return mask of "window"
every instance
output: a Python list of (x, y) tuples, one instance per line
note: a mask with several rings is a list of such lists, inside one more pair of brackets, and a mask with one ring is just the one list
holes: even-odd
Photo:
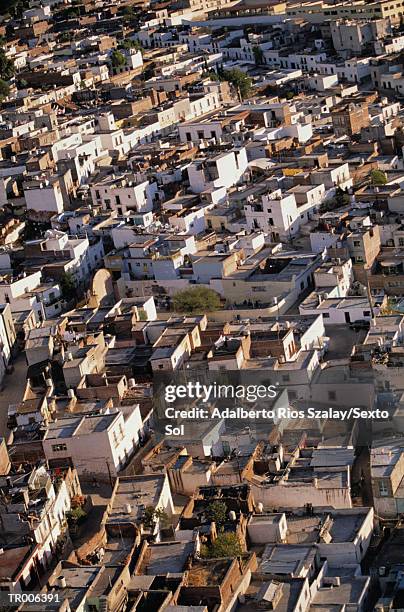
[(386, 482), (387, 481), (381, 480), (378, 484), (379, 488), (379, 492), (380, 496), (388, 496), (389, 494), (388, 486)]
[(289, 382), (290, 380), (290, 375), (288, 374), (283, 374), (282, 377), (282, 381), (285, 382)]
[(360, 241), (354, 240), (353, 245), (355, 247), (360, 247), (361, 244)]
[(63, 443), (64, 444), (58, 444), (52, 445), (52, 450), (53, 452), (57, 452), (66, 451), (67, 449), (67, 445)]
[(328, 400), (331, 401), (336, 401), (336, 391), (334, 390), (329, 390), (328, 393)]

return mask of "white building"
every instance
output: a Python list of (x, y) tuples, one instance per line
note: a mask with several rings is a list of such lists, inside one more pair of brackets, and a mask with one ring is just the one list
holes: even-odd
[[(357, 296), (344, 297), (340, 298), (334, 297), (329, 297), (326, 291), (320, 293), (316, 292), (311, 293), (299, 306), (299, 311), (301, 315), (310, 314), (322, 314), (325, 325), (348, 324), (355, 321), (364, 320), (370, 321), (371, 317), (371, 308), (367, 297)], [(379, 314), (379, 308), (374, 308), (376, 314)]]
[(123, 130), (116, 127), (115, 120), (112, 113), (106, 113), (98, 116), (97, 134), (100, 136), (102, 148), (112, 152), (118, 151), (121, 156), (129, 150), (129, 146)]
[(73, 274), (77, 282), (86, 282), (91, 272), (101, 266), (104, 253), (103, 245), (101, 240), (94, 242), (91, 246), (88, 237), (71, 238), (65, 233), (58, 230), (47, 230), (45, 234), (45, 240), (41, 242), (41, 248), (48, 253), (55, 253), (68, 252), (71, 258), (68, 267), (68, 271)]
[(100, 135), (93, 135), (84, 142), (76, 146), (70, 147), (63, 149), (58, 152), (58, 168), (64, 169), (71, 168), (73, 179), (79, 184), (84, 183), (95, 170), (95, 162), (103, 154), (107, 154), (107, 151), (104, 151), (101, 141)]
[(333, 288), (333, 296), (338, 297), (346, 297), (353, 280), (353, 268), (351, 259), (346, 259), (348, 260), (330, 261), (323, 262), (321, 266), (314, 272), (314, 281), (316, 289), (319, 292), (323, 291), (326, 292)]
[(53, 178), (51, 179), (42, 179), (25, 183), (24, 184), (24, 194), (27, 210), (32, 210), (37, 212), (52, 213), (61, 213), (64, 209), (62, 192), (59, 178)]
[(19, 303), (19, 299), (23, 297), (27, 294), (34, 291), (41, 283), (41, 279), (42, 275), (40, 271), (29, 274), (24, 273), (17, 277), (7, 276), (0, 278), (0, 303), (6, 303), (10, 304), (12, 312), (22, 310), (18, 308)]
[(114, 74), (119, 74), (123, 72), (130, 71), (134, 70), (143, 66), (143, 59), (142, 54), (140, 50), (130, 49), (119, 51), (121, 52), (126, 62), (121, 66), (113, 66), (112, 69)]
[(192, 193), (199, 193), (224, 187), (228, 188), (237, 184), (243, 177), (248, 167), (247, 153), (245, 147), (241, 147), (218, 155), (214, 157), (196, 161), (190, 164), (188, 168), (188, 176)]
[(81, 476), (97, 475), (108, 479), (108, 475), (115, 476), (124, 467), (135, 450), (137, 446), (142, 428), (142, 421), (139, 406), (135, 405), (125, 408), (125, 415), (121, 410), (111, 413), (85, 416), (81, 415), (63, 418), (49, 424), (43, 440), (43, 448), (47, 460), (57, 459), (70, 460)]
[(318, 199), (314, 196), (305, 204), (298, 206), (294, 193), (282, 194), (280, 189), (262, 196), (261, 202), (246, 204), (244, 207), (247, 225), (251, 229), (261, 229), (267, 232), (270, 232), (274, 240), (282, 240), (289, 239), (298, 234), (302, 225), (308, 222), (317, 211), (318, 205)]
[(16, 338), (16, 334), (13, 322), (11, 308), (9, 304), (0, 304), (0, 378), (0, 384), (3, 379), (7, 367), (10, 361)]
[(348, 163), (343, 163), (341, 164), (324, 168), (320, 168), (312, 172), (310, 176), (311, 183), (314, 185), (324, 185), (326, 189), (332, 189), (339, 186), (342, 189), (349, 189), (352, 185), (352, 180), (350, 176), (349, 165)]
[(151, 183), (147, 180), (137, 183), (134, 178), (126, 177), (121, 177), (109, 176), (91, 186), (91, 196), (95, 206), (101, 206), (107, 210), (114, 210), (120, 215), (130, 212), (141, 213), (152, 212), (154, 203), (158, 197), (158, 188), (157, 183)]
[[(74, 472), (68, 473), (69, 487), (63, 475), (56, 489), (50, 475), (42, 465), (41, 467), (33, 469), (31, 473), (14, 475), (11, 481), (13, 496), (19, 499), (9, 504), (9, 508), (1, 510), (1, 521), (3, 528), (10, 536), (10, 540), (21, 543), (25, 533), (33, 544), (31, 551), (29, 546), (9, 548), (9, 552), (13, 554), (17, 551), (26, 549), (26, 553), (18, 571), (13, 576), (13, 580), (2, 580), (2, 590), (18, 593), (27, 588), (31, 582), (33, 574), (38, 575), (38, 571), (45, 570), (54, 558), (55, 547), (60, 537), (66, 530), (66, 516), (71, 508), (71, 494), (81, 494), (80, 485)], [(12, 557), (14, 564), (16, 560)]]

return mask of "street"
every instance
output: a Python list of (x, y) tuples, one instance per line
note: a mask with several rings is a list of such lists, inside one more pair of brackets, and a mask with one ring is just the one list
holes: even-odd
[(0, 393), (0, 437), (7, 437), (7, 418), (9, 405), (19, 403), (23, 398), (26, 385), (27, 364), (26, 363), (25, 353), (20, 353), (13, 363), (14, 369), (13, 373), (4, 377), (3, 382), (4, 389)]
[(342, 324), (344, 325), (327, 325), (325, 330), (326, 334), (330, 339), (329, 349), (326, 355), (326, 360), (332, 360), (346, 358), (351, 354), (352, 349), (355, 344), (361, 344), (366, 336), (366, 330), (361, 330), (357, 332), (349, 328), (348, 325)]

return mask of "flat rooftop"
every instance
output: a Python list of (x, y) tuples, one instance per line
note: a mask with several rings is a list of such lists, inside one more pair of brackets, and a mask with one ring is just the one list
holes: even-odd
[(312, 565), (317, 554), (316, 548), (312, 546), (292, 545), (288, 544), (284, 545), (276, 545), (268, 544), (265, 547), (259, 569), (259, 573), (285, 575), (296, 577), (300, 577)]
[(329, 606), (346, 606), (348, 607), (358, 605), (368, 587), (368, 585), (370, 578), (366, 576), (358, 577), (350, 577), (344, 576), (340, 578), (340, 584), (332, 587), (322, 587), (317, 591), (312, 603), (317, 611), (317, 605), (321, 605), (328, 606), (324, 609), (329, 610)]
[(166, 478), (164, 475), (142, 475), (140, 476), (122, 477), (118, 479), (117, 487), (111, 502), (111, 510), (108, 518), (108, 522), (112, 523), (141, 521), (146, 507), (150, 506), (157, 507), (159, 503), (160, 497)]
[(77, 416), (62, 418), (49, 424), (45, 439), (63, 439), (70, 438), (74, 436), (87, 435), (107, 430), (112, 424), (119, 414), (117, 413), (95, 415), (85, 416), (81, 415)]

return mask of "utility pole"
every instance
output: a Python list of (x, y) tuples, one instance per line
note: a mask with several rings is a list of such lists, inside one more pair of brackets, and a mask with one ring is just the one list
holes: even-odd
[(373, 306), (371, 293), (369, 279), (368, 275), (368, 271), (366, 268), (365, 272), (366, 278), (366, 287), (367, 295), (370, 307), (371, 319), (373, 325), (375, 322), (375, 315)]
[(106, 460), (106, 464), (108, 472), (110, 484), (112, 489), (113, 489), (114, 486), (112, 478), (111, 471), (110, 467), (109, 462), (110, 461)]

